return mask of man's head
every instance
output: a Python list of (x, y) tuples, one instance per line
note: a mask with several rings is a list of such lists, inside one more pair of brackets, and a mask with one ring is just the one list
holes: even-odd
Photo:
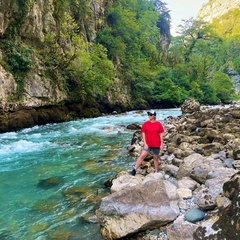
[(150, 110), (152, 111), (149, 111), (147, 112), (148, 116), (156, 116), (156, 111)]

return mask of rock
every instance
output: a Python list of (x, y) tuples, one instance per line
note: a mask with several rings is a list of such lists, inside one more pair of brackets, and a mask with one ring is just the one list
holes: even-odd
[(176, 184), (179, 188), (186, 188), (191, 190), (195, 190), (197, 188), (198, 184), (197, 182), (189, 177), (185, 177), (180, 180), (176, 181), (175, 185)]
[(143, 184), (149, 181), (156, 180), (163, 180), (164, 178), (163, 174), (159, 172), (160, 173), (151, 173), (146, 176), (143, 180)]
[(183, 159), (183, 161), (179, 168), (177, 175), (177, 179), (182, 179), (184, 177), (190, 176), (191, 173), (193, 168), (199, 166), (201, 166), (203, 163), (204, 157), (202, 155), (195, 153)]
[(218, 142), (214, 142), (212, 143), (207, 144), (202, 148), (203, 150), (203, 154), (204, 156), (208, 156), (212, 154), (213, 153), (217, 153), (223, 150), (223, 148), (224, 148), (222, 144)]
[(199, 111), (200, 109), (200, 103), (195, 100), (196, 99), (190, 98), (188, 99), (186, 99), (182, 105), (181, 108), (183, 114), (192, 113), (196, 111)]
[(127, 129), (134, 130), (141, 130), (141, 125), (137, 124), (131, 124), (127, 126)]
[(178, 216), (179, 212), (178, 204), (179, 198), (176, 192), (176, 186), (167, 181), (152, 180), (154, 181), (149, 181), (144, 184), (140, 184), (114, 193), (102, 199), (99, 209), (95, 210), (101, 227), (101, 233), (105, 239), (114, 239), (126, 237), (135, 233), (151, 228), (158, 228), (174, 220)]
[(135, 186), (142, 183), (143, 176), (138, 176), (140, 175), (133, 176), (129, 174), (128, 173), (123, 171), (124, 172), (120, 172), (117, 176), (116, 179), (113, 179), (111, 189), (111, 193), (117, 192), (118, 191), (123, 190), (130, 187)]
[(14, 79), (13, 75), (9, 72), (7, 72), (0, 64), (0, 83), (1, 81), (0, 88), (0, 108), (4, 109), (8, 108), (6, 106), (9, 100), (10, 96), (14, 94), (16, 92), (17, 88), (17, 84), (15, 80)]
[(185, 223), (182, 215), (175, 220), (171, 226), (167, 227), (167, 235), (169, 240), (192, 240), (193, 238), (193, 232), (196, 228), (198, 226), (192, 223), (186, 222)]
[(165, 165), (161, 167), (164, 171), (166, 173), (170, 174), (172, 176), (176, 177), (177, 173), (179, 169), (177, 166), (165, 164)]
[(179, 170), (177, 173), (177, 179), (180, 179), (187, 176), (192, 178), (201, 184), (206, 182), (208, 179), (215, 178), (221, 175), (222, 177), (224, 176), (226, 182), (234, 173), (235, 175), (236, 171), (232, 169), (229, 169), (222, 167), (222, 161), (219, 159), (215, 159), (211, 157), (203, 157), (202, 155), (195, 153), (185, 158), (179, 168)]
[(218, 208), (226, 208), (231, 202), (229, 199), (224, 196), (218, 195), (216, 198), (216, 203)]
[(184, 199), (188, 199), (192, 198), (192, 191), (190, 189), (184, 188), (178, 188), (177, 191), (178, 195), (182, 198)]
[(202, 188), (195, 196), (196, 202), (199, 207), (206, 210), (213, 209), (216, 207), (216, 196), (211, 190), (207, 188)]
[(233, 166), (234, 159), (230, 158), (228, 158), (223, 161), (225, 162), (223, 162), (225, 167), (232, 168)]
[(217, 196), (223, 192), (223, 187), (224, 183), (228, 181), (236, 172), (236, 170), (232, 169), (224, 168), (220, 167), (215, 170), (218, 171), (217, 177), (210, 179), (206, 180), (205, 184), (205, 188), (201, 189), (199, 192), (197, 192), (195, 196), (198, 206), (204, 209), (211, 209), (215, 208), (217, 204), (216, 200)]
[(187, 221), (191, 222), (195, 222), (203, 220), (205, 216), (205, 212), (201, 210), (198, 208), (194, 208), (192, 209), (183, 216), (185, 217)]
[(240, 170), (240, 160), (236, 160), (232, 162), (233, 167), (238, 170)]
[[(239, 158), (240, 133), (239, 108), (232, 107), (219, 109), (201, 110), (174, 118), (170, 116), (167, 120), (164, 144), (166, 148), (160, 159), (160, 173), (151, 173), (153, 166), (152, 156), (145, 160), (141, 166), (144, 172), (139, 170), (135, 178), (126, 173), (122, 173), (114, 180), (113, 193), (106, 200), (104, 199), (98, 210), (102, 234), (106, 239), (127, 238), (135, 234), (146, 230), (166, 225), (165, 217), (161, 219), (162, 207), (158, 216), (158, 209), (155, 205), (157, 201), (169, 211), (171, 212), (171, 216), (168, 220), (167, 234), (162, 239), (176, 240), (183, 239), (228, 239), (227, 231), (231, 232), (231, 240), (239, 239), (239, 201), (239, 177), (232, 177), (238, 172)], [(128, 149), (130, 154), (134, 153), (138, 155), (137, 148), (141, 149), (142, 140), (141, 131), (136, 131), (132, 140), (132, 144)], [(192, 223), (183, 221), (182, 216), (187, 210), (188, 221), (203, 221), (198, 227)], [(165, 196), (175, 196), (174, 207), (177, 201), (179, 209), (171, 206), (171, 200)], [(148, 232), (143, 239), (150, 239), (155, 240), (160, 237), (153, 236)], [(201, 217), (189, 214), (197, 208)], [(224, 215), (227, 215), (228, 223), (224, 226)], [(176, 184), (166, 187), (167, 182)], [(153, 203), (147, 202), (147, 195)], [(151, 214), (146, 216), (150, 208)], [(171, 224), (170, 218), (175, 222)], [(160, 231), (165, 231), (163, 226)], [(161, 191), (161, 197), (157, 195)], [(201, 212), (200, 208), (206, 210)], [(141, 203), (139, 199), (144, 199)], [(106, 210), (109, 205), (110, 209)]]
[(40, 180), (38, 184), (36, 185), (39, 187), (45, 189), (49, 189), (54, 187), (58, 185), (63, 182), (63, 179), (60, 177), (51, 177), (49, 178)]
[(110, 188), (112, 185), (113, 178), (109, 178), (108, 180), (104, 182), (104, 186), (108, 188)]

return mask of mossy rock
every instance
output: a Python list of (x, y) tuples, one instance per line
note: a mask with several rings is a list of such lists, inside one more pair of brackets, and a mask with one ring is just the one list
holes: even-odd
[(8, 130), (11, 131), (15, 131), (23, 128), (32, 127), (36, 124), (35, 120), (36, 118), (37, 117), (33, 115), (34, 111), (31, 112), (27, 110), (22, 110), (10, 114), (9, 116), (8, 125)]
[(86, 108), (88, 109), (84, 109), (81, 114), (83, 116), (81, 117), (92, 118), (101, 116), (101, 111), (100, 113), (99, 109), (95, 108)]
[(37, 110), (38, 116), (38, 123), (41, 124), (53, 123), (64, 122), (68, 120), (69, 120), (67, 116), (68, 116), (69, 111), (67, 107), (63, 106), (54, 106), (56, 107), (46, 108), (40, 108)]
[(8, 119), (6, 113), (5, 115), (1, 115), (0, 113), (0, 133), (6, 132), (8, 129)]

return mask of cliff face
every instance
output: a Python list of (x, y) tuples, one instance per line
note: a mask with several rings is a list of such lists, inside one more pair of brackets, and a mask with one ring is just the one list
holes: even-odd
[[(74, 51), (74, 47), (69, 37), (64, 37), (65, 31), (71, 25), (71, 21), (67, 17), (74, 14), (70, 8), (68, 1), (48, 0), (40, 0), (36, 1), (28, 0), (0, 0), (0, 132), (13, 131), (23, 128), (45, 123), (61, 122), (83, 117), (98, 116), (101, 114), (95, 102), (88, 99), (86, 103), (81, 102), (81, 95), (77, 102), (69, 100), (69, 91), (64, 88), (61, 79), (65, 66), (58, 65), (64, 63), (66, 56)], [(76, 6), (76, 10), (83, 6), (88, 10), (84, 17), (79, 23), (83, 43), (92, 41), (96, 35), (97, 28), (101, 26), (106, 4), (112, 3), (111, 1), (99, 0), (84, 1), (81, 6)], [(45, 42), (46, 38), (54, 39), (51, 43), (54, 45), (57, 41), (57, 48), (51, 52)], [(57, 64), (53, 63), (56, 51), (60, 60)], [(65, 19), (67, 25), (63, 25), (62, 19)], [(81, 1), (72, 1), (74, 4), (81, 3)], [(126, 101), (127, 97), (124, 97), (120, 100)], [(57, 68), (63, 71), (58, 74)], [(46, 57), (51, 60), (45, 61)], [(47, 53), (42, 53), (43, 49)], [(67, 1), (68, 5), (64, 5)]]
[(197, 18), (197, 20), (200, 20), (206, 22), (211, 23), (213, 19), (222, 15), (226, 13), (230, 10), (236, 8), (238, 8), (240, 4), (240, 0), (211, 0), (206, 4), (205, 4), (199, 12)]
[[(66, 93), (61, 89), (59, 85), (53, 82), (45, 73), (46, 70), (44, 65), (35, 52), (34, 49), (43, 43), (45, 36), (48, 34), (55, 36), (59, 35), (59, 21), (56, 17), (57, 5), (56, 1), (52, 0), (46, 0), (32, 1), (28, 0), (24, 1), (15, 0), (3, 1), (0, 2), (0, 39), (9, 38), (17, 33), (19, 39), (24, 42), (23, 44), (32, 50), (32, 61), (34, 61), (34, 68), (31, 69), (24, 78), (24, 88), (22, 98), (19, 104), (25, 106), (38, 107), (48, 105), (53, 105), (67, 99)], [(4, 65), (0, 67), (0, 102), (1, 108), (6, 110), (13, 100), (17, 90), (17, 80)], [(104, 8), (107, 1), (101, 0), (95, 0), (90, 3), (90, 9), (92, 10), (88, 16), (87, 25), (83, 26), (84, 32), (84, 38), (90, 41), (95, 38), (96, 28), (101, 22), (101, 18), (104, 13)], [(71, 48), (70, 44), (66, 44), (66, 49), (62, 48), (63, 53), (67, 49)], [(0, 62), (1, 64), (3, 55), (0, 47)]]

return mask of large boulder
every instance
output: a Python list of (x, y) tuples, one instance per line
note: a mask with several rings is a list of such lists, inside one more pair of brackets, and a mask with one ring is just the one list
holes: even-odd
[(185, 100), (181, 107), (182, 112), (183, 114), (192, 113), (200, 110), (200, 103), (198, 102), (193, 98), (189, 98)]
[(164, 180), (151, 180), (153, 181), (148, 181), (143, 184), (139, 184), (116, 192), (102, 199), (100, 207), (95, 211), (101, 226), (101, 233), (105, 239), (117, 239), (130, 236), (141, 231), (143, 231), (149, 228), (158, 228), (176, 219), (179, 214), (179, 209), (178, 205), (179, 197), (176, 190), (176, 186), (168, 181)]

